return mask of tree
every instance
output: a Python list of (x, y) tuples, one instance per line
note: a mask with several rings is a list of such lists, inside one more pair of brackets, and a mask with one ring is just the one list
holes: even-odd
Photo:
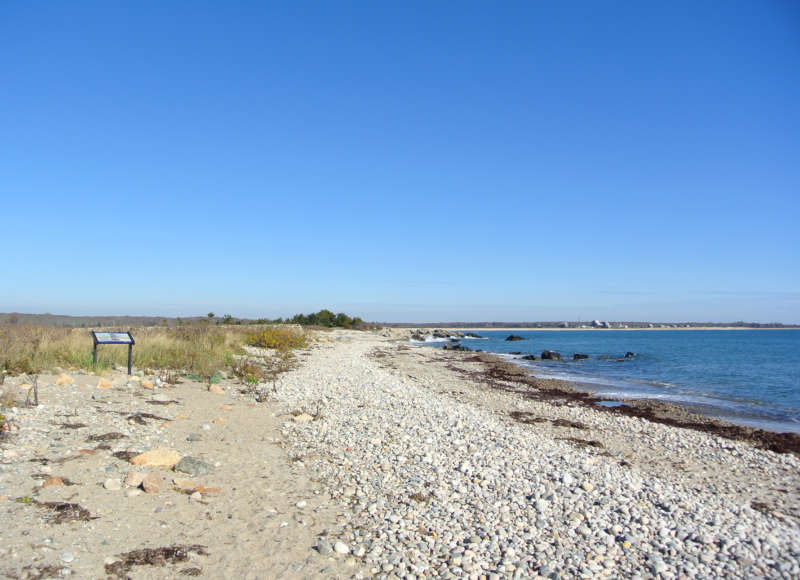
[(207, 315), (207, 316), (209, 319), (213, 319), (215, 316), (216, 315), (212, 312), (209, 312)]

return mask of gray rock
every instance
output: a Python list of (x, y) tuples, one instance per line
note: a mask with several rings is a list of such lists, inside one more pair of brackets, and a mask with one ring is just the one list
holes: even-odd
[(205, 475), (213, 471), (213, 466), (197, 458), (189, 456), (185, 456), (175, 466), (175, 470), (189, 475), (195, 477)]
[(315, 547), (320, 554), (325, 555), (330, 554), (333, 550), (329, 542), (324, 538), (319, 538), (317, 542)]

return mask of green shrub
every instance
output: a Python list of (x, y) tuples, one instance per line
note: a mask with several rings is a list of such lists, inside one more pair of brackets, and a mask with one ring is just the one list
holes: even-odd
[(305, 334), (295, 330), (284, 328), (266, 328), (248, 336), (247, 342), (250, 346), (280, 350), (287, 350), (297, 348), (304, 348), (307, 344), (307, 340)]

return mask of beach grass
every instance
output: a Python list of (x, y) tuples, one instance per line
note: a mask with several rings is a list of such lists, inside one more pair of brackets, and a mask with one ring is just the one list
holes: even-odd
[[(243, 353), (245, 345), (253, 343), (264, 348), (287, 350), (305, 346), (308, 340), (306, 333), (298, 328), (225, 326), (198, 325), (177, 327), (142, 327), (129, 329), (136, 342), (133, 348), (133, 364), (136, 368), (157, 370), (171, 369), (208, 376), (219, 370), (234, 367), (236, 356)], [(56, 368), (93, 370), (92, 354), (93, 340), (89, 330), (51, 327), (4, 325), (0, 327), (0, 370), (10, 375), (25, 373), (32, 374), (44, 372)], [(127, 366), (128, 348), (124, 345), (98, 345), (97, 369), (107, 369), (117, 366)]]

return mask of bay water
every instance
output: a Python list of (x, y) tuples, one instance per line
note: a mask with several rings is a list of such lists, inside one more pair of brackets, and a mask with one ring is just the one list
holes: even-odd
[[(534, 376), (568, 380), (606, 400), (647, 398), (682, 404), (702, 413), (737, 423), (779, 432), (790, 431), (800, 433), (800, 329), (738, 330), (549, 330), (474, 331), (484, 338), (462, 340), (462, 345), (500, 355), (524, 367)], [(521, 358), (527, 354), (541, 355), (543, 350), (555, 350), (563, 356), (563, 361), (529, 361)], [(428, 339), (427, 344), (440, 347), (448, 341)], [(521, 341), (505, 341), (511, 333), (525, 338)], [(572, 360), (575, 353), (587, 354), (589, 359)], [(636, 354), (626, 358), (628, 352)]]

